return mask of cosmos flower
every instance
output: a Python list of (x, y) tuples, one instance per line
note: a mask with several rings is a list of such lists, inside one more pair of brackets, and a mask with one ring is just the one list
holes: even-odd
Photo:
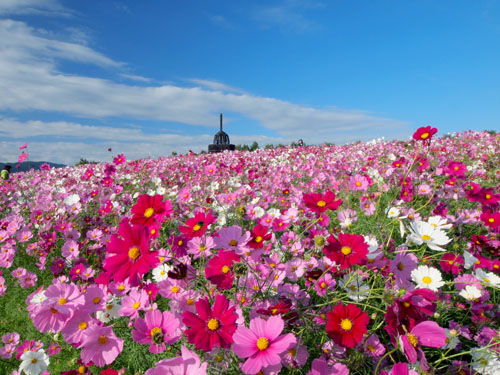
[(353, 348), (361, 342), (364, 335), (367, 331), (367, 327), (369, 320), (368, 315), (355, 305), (351, 304), (345, 305), (339, 304), (334, 307), (334, 309), (327, 313), (327, 319), (326, 330), (329, 336), (338, 344), (349, 348)]
[(117, 281), (123, 281), (129, 277), (131, 286), (137, 286), (142, 276), (158, 264), (158, 252), (149, 250), (149, 240), (145, 227), (139, 226), (130, 226), (127, 219), (123, 219), (120, 224), (118, 231), (119, 235), (112, 235), (108, 247), (108, 255), (105, 260), (104, 265), (104, 270), (110, 273), (112, 278)]
[(439, 131), (435, 128), (430, 127), (432, 126), (428, 126), (424, 127), (419, 127), (413, 135), (413, 139), (420, 141), (427, 142), (431, 140), (432, 136), (438, 132)]
[(432, 224), (422, 221), (412, 221), (410, 225), (409, 234), (407, 240), (417, 245), (421, 245), (425, 243), (430, 249), (437, 251), (446, 251), (442, 246), (448, 244), (451, 240), (446, 234), (445, 232), (437, 228)]
[(216, 284), (219, 289), (230, 289), (233, 284), (233, 274), (232, 269), (233, 263), (240, 262), (240, 256), (233, 251), (219, 251), (218, 256), (213, 257), (209, 260), (205, 269), (205, 275), (212, 283)]
[(176, 333), (179, 327), (180, 322), (171, 312), (167, 311), (162, 312), (158, 310), (149, 311), (146, 311), (145, 318), (137, 318), (134, 325), (134, 329), (132, 332), (132, 337), (134, 341), (144, 344), (150, 344), (149, 351), (155, 354), (160, 353), (166, 350), (166, 345), (171, 345), (180, 339), (179, 335)]
[(20, 373), (22, 371), (27, 375), (38, 375), (45, 371), (50, 363), (49, 357), (42, 348), (37, 351), (33, 351), (29, 350), (23, 353), (20, 359), (22, 360), (19, 369)]
[(246, 374), (256, 374), (263, 369), (273, 365), (273, 371), (278, 371), (281, 367), (281, 354), (296, 344), (297, 340), (293, 334), (289, 334), (281, 335), (284, 327), (284, 322), (282, 318), (278, 316), (271, 316), (266, 320), (259, 318), (251, 319), (249, 329), (243, 326), (239, 326), (234, 335), (233, 352), (241, 358), (248, 358), (240, 369)]
[(131, 224), (135, 225), (152, 226), (158, 223), (162, 223), (166, 217), (168, 218), (172, 213), (172, 209), (170, 201), (163, 201), (163, 195), (158, 195), (152, 196), (145, 194), (139, 196), (138, 201), (131, 209), (133, 216), (131, 220)]
[(413, 281), (417, 284), (417, 288), (426, 288), (436, 292), (445, 284), (442, 280), (441, 274), (436, 268), (422, 265), (416, 269), (411, 272), (411, 276)]
[(101, 367), (112, 363), (115, 359), (123, 350), (123, 339), (116, 337), (110, 326), (91, 325), (84, 333), (81, 345), (82, 349), (81, 354), (81, 358), (84, 363), (93, 362), (96, 366)]
[(224, 295), (217, 295), (212, 309), (207, 298), (201, 299), (195, 303), (197, 315), (188, 311), (184, 312), (182, 316), (184, 324), (191, 327), (185, 331), (189, 342), (195, 345), (196, 349), (207, 352), (211, 350), (215, 347), (229, 348), (233, 342), (233, 335), (236, 330), (236, 321), (238, 317), (233, 306), (230, 306), (229, 302)]
[(306, 207), (310, 210), (318, 214), (320, 214), (328, 210), (335, 210), (342, 204), (342, 200), (335, 200), (335, 193), (331, 191), (327, 191), (324, 195), (317, 193), (303, 194), (303, 201)]
[(150, 369), (145, 372), (145, 375), (206, 375), (208, 363), (206, 361), (202, 364), (199, 357), (196, 353), (191, 351), (184, 346), (181, 347), (181, 357), (165, 359), (157, 363), (155, 368)]
[(349, 269), (354, 265), (361, 264), (366, 261), (368, 252), (368, 245), (365, 241), (363, 236), (355, 234), (348, 234), (340, 233), (337, 240), (332, 234), (328, 239), (328, 244), (323, 249), (323, 253), (331, 260), (341, 267), (339, 269)]

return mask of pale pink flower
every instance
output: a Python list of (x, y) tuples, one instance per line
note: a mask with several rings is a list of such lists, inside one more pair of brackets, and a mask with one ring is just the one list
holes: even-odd
[(93, 325), (88, 328), (83, 336), (81, 358), (84, 363), (89, 363), (91, 360), (96, 366), (101, 367), (112, 363), (123, 350), (123, 339), (116, 337), (110, 326), (103, 326)]
[(180, 323), (178, 319), (171, 312), (167, 311), (162, 312), (158, 310), (147, 311), (144, 319), (140, 318), (136, 319), (132, 333), (133, 340), (142, 344), (150, 344), (149, 351), (155, 354), (160, 353), (166, 350), (166, 344), (171, 345), (180, 339), (178, 330)]
[(146, 371), (144, 375), (206, 375), (208, 363), (204, 362), (202, 365), (198, 355), (188, 349), (184, 346), (181, 347), (181, 357), (169, 358), (156, 363), (156, 367)]
[(281, 354), (297, 343), (297, 340), (293, 334), (280, 335), (284, 327), (284, 322), (282, 318), (278, 316), (271, 316), (267, 321), (261, 318), (255, 318), (250, 321), (250, 329), (240, 325), (233, 336), (234, 341), (233, 348), (233, 352), (241, 358), (248, 358), (242, 366), (242, 371), (247, 374), (257, 374), (260, 370), (269, 366), (274, 366), (281, 365)]

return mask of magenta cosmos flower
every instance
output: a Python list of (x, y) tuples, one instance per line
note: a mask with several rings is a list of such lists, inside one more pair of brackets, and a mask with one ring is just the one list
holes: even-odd
[(130, 209), (133, 215), (131, 222), (134, 225), (138, 224), (149, 227), (158, 223), (162, 223), (166, 217), (168, 218), (172, 213), (172, 209), (170, 201), (163, 201), (163, 195), (158, 195), (152, 196), (145, 194), (139, 196), (137, 203)]
[(129, 278), (131, 286), (137, 286), (142, 276), (158, 264), (158, 252), (150, 251), (148, 233), (144, 226), (130, 226), (127, 219), (121, 221), (118, 232), (121, 237), (113, 235), (108, 245), (108, 255), (105, 260), (104, 269), (111, 274), (113, 279), (119, 282)]
[(170, 345), (174, 343), (179, 339), (179, 335), (176, 334), (180, 323), (171, 312), (167, 311), (162, 312), (158, 310), (154, 310), (152, 311), (147, 311), (145, 315), (145, 319), (139, 318), (135, 321), (134, 329), (132, 332), (132, 337), (134, 341), (144, 344), (150, 344), (149, 351), (152, 353), (160, 353), (166, 350), (166, 344)]
[(269, 366), (279, 366), (281, 369), (281, 354), (286, 351), (292, 346), (296, 344), (296, 337), (292, 334), (280, 335), (284, 327), (284, 321), (278, 316), (271, 316), (267, 321), (261, 318), (255, 318), (250, 321), (250, 329), (240, 325), (233, 336), (234, 339), (233, 352), (241, 358), (248, 358), (242, 366), (242, 371), (247, 374), (257, 374), (260, 370)]
[(233, 282), (233, 275), (232, 269), (233, 263), (240, 262), (240, 256), (232, 251), (220, 251), (218, 255), (214, 257), (209, 260), (205, 269), (205, 275), (212, 283), (216, 284), (219, 289), (231, 289)]
[[(400, 343), (404, 353), (410, 363), (415, 363), (417, 360), (417, 351), (421, 361), (422, 362), (426, 363), (424, 354), (420, 346), (426, 346), (436, 348), (440, 348), (445, 345), (447, 336), (444, 329), (435, 322), (431, 321), (425, 321), (416, 325), (408, 334), (400, 336)], [(421, 363), (423, 370), (425, 366)]]
[(116, 337), (112, 330), (112, 327), (107, 326), (101, 327), (97, 325), (89, 326), (85, 332), (81, 346), (83, 348), (81, 352), (81, 358), (84, 363), (88, 363), (92, 361), (97, 367), (102, 367), (113, 362), (123, 349), (123, 339)]
[(233, 335), (236, 329), (236, 321), (238, 317), (235, 312), (235, 308), (229, 306), (229, 302), (223, 294), (216, 296), (214, 305), (212, 310), (208, 298), (198, 300), (195, 304), (198, 315), (192, 313), (188, 311), (184, 312), (182, 316), (184, 324), (191, 327), (185, 331), (189, 342), (195, 345), (196, 349), (208, 352), (213, 348), (219, 346), (223, 348), (229, 348), (233, 342)]

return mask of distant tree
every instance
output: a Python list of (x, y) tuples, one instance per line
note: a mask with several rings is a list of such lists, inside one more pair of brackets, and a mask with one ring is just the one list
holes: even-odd
[(172, 151), (171, 155), (173, 156), (177, 156), (177, 152), (176, 151)]
[(250, 151), (254, 151), (260, 148), (259, 147), (259, 146), (257, 142), (255, 140), (250, 147)]
[(273, 149), (274, 147), (274, 145), (272, 144), (266, 144), (265, 147), (265, 149)]
[(80, 160), (74, 165), (76, 166), (88, 164), (96, 164), (99, 162), (94, 161), (90, 161), (84, 158), (80, 158)]
[(494, 130), (486, 130), (486, 132), (493, 136), (497, 134), (498, 133)]

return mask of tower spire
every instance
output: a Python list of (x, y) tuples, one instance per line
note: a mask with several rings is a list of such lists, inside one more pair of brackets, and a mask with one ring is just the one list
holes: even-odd
[(223, 119), (223, 115), (224, 114), (220, 113), (220, 130), (222, 133)]

